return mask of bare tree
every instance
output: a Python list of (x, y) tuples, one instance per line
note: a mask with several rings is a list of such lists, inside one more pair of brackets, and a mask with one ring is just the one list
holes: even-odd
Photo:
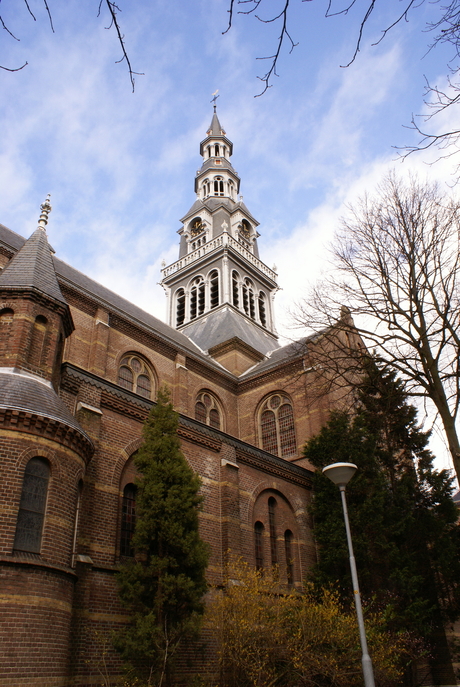
[[(118, 17), (121, 10), (118, 4), (112, 0), (99, 0), (98, 3), (97, 17), (101, 15), (103, 7), (107, 9), (109, 20), (109, 24), (106, 28), (109, 30), (114, 28), (121, 51), (121, 57), (117, 62), (124, 62), (127, 66), (133, 93), (135, 85), (135, 76), (142, 74), (139, 72), (135, 72), (132, 67), (125, 43), (124, 35), (122, 31)], [(51, 31), (54, 33), (54, 27), (51, 12), (47, 0), (42, 1), (49, 19)], [(19, 41), (20, 39), (14, 35), (0, 15), (0, 25), (14, 40)], [(19, 67), (8, 67), (0, 64), (0, 68), (6, 71), (15, 72), (21, 70), (28, 65), (27, 61)], [(23, 1), (30, 16), (34, 21), (38, 20), (32, 11), (30, 6), (28, 0)]]
[[(297, 320), (322, 337), (331, 338), (331, 345), (323, 347), (316, 345), (313, 356), (325, 370), (329, 368), (337, 375), (336, 386), (347, 384), (356, 371), (359, 356), (363, 353), (357, 344), (361, 338), (369, 349), (375, 349), (376, 356), (396, 369), (406, 383), (410, 395), (432, 400), (441, 420), (457, 474), (460, 479), (460, 445), (456, 425), (460, 402), (460, 259), (459, 254), (460, 204), (440, 191), (435, 184), (423, 183), (414, 178), (405, 183), (391, 173), (384, 180), (373, 197), (365, 196), (349, 210), (331, 248), (332, 268), (328, 277), (315, 287), (310, 300), (302, 305), (297, 313)], [(349, 372), (339, 372), (344, 362), (346, 349), (350, 358)], [(339, 351), (339, 365), (332, 359)], [(353, 313), (354, 323), (348, 313)]]

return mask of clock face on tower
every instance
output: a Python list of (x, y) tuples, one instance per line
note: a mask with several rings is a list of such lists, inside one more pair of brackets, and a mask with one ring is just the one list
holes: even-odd
[(205, 226), (202, 221), (198, 218), (192, 222), (191, 229), (191, 235), (194, 236), (198, 235), (200, 233), (204, 230)]

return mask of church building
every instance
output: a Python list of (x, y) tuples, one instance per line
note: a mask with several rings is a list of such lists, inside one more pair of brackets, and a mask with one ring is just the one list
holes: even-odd
[(300, 588), (316, 555), (308, 513), (312, 473), (301, 454), (305, 441), (320, 430), (336, 400), (332, 395), (314, 395), (319, 373), (312, 361), (320, 336), (280, 347), (275, 325), (274, 298), (278, 288), (276, 271), (263, 263), (263, 242), (258, 223), (240, 197), (240, 180), (232, 165), (233, 146), (215, 114), (200, 148), (203, 163), (194, 180), (196, 199), (181, 221), (178, 261), (162, 269), (162, 283), (167, 299), (167, 325), (55, 257), (45, 234), (51, 208), (49, 198), (43, 203), (37, 230), (27, 239), (0, 224), (0, 517), (0, 629), (2, 653), (0, 680), (1, 687), (80, 687), (99, 684), (98, 669), (102, 654), (110, 675), (119, 675), (120, 661), (107, 644), (111, 630), (126, 622), (126, 613), (118, 601), (115, 576), (120, 560), (132, 554), (130, 543), (134, 525), (136, 492), (133, 457), (142, 442), (142, 427), (160, 386), (167, 385), (180, 420), (179, 431), (183, 454), (201, 478), (204, 503), (200, 518), (201, 535), (211, 547), (208, 583), (222, 583), (225, 564), (233, 555), (260, 569), (278, 564), (283, 582)]

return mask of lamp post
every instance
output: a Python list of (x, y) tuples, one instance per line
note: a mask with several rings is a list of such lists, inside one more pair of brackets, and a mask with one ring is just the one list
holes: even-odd
[(354, 463), (334, 463), (323, 468), (322, 472), (339, 488), (341, 495), (348, 546), (350, 565), (353, 587), (356, 611), (359, 629), (362, 652), (362, 667), (365, 687), (375, 687), (372, 663), (368, 650), (358, 580), (356, 565), (353, 550), (345, 493), (346, 486), (358, 468)]

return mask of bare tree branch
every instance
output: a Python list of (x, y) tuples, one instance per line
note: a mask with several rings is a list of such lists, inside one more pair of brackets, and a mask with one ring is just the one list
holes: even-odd
[[(110, 16), (110, 23), (107, 29), (115, 28), (118, 41), (122, 51), (122, 57), (116, 63), (126, 62), (132, 87), (134, 93), (135, 81), (135, 76), (144, 74), (133, 70), (125, 44), (124, 36), (121, 30), (117, 15), (121, 10), (119, 6), (112, 0), (99, 0), (99, 3), (97, 16), (100, 16), (103, 3), (107, 6)], [(54, 34), (55, 31), (52, 16), (47, 0), (42, 0), (49, 20), (51, 29)], [(0, 64), (0, 69), (11, 72), (15, 72), (19, 71), (29, 64), (27, 60), (23, 65), (17, 68), (9, 68)], [(14, 39), (18, 41), (21, 40), (15, 36), (7, 26), (0, 16), (0, 23), (3, 29)], [(29, 4), (29, 0), (23, 0), (28, 12), (34, 21), (38, 21), (33, 13)], [(233, 6), (233, 0), (231, 1)]]
[[(457, 473), (460, 478), (460, 443), (455, 424), (460, 408), (460, 332), (460, 258), (459, 254), (460, 204), (440, 192), (434, 185), (423, 185), (413, 178), (407, 186), (390, 174), (373, 198), (365, 197), (351, 208), (332, 247), (332, 274), (314, 289), (308, 302), (301, 304), (296, 315), (297, 322), (319, 333), (330, 345), (316, 347), (314, 358), (333, 379), (328, 383), (345, 386), (351, 382), (350, 376), (356, 375), (363, 352), (359, 345), (361, 339), (369, 350), (374, 348), (378, 359), (394, 367), (405, 381), (410, 394), (432, 400), (441, 419)], [(348, 351), (337, 343), (349, 340)], [(354, 320), (347, 316), (352, 311)]]

